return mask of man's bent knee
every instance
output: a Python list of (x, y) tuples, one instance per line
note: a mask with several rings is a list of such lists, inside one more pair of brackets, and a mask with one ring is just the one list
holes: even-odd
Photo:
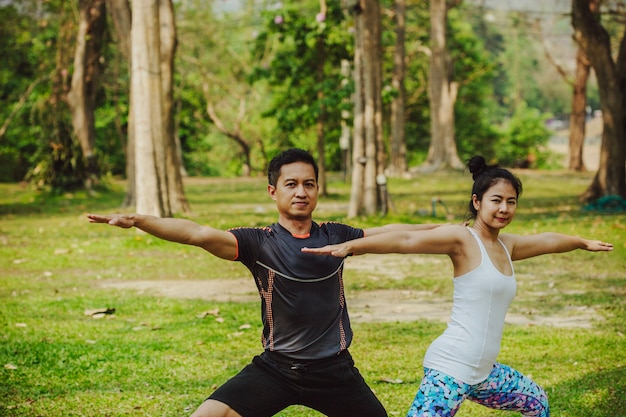
[(217, 400), (208, 399), (201, 404), (201, 406), (189, 417), (243, 417), (227, 405)]

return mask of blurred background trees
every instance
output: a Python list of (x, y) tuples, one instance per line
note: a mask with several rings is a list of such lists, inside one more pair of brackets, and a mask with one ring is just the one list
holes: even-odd
[[(496, 1), (384, 0), (377, 2), (380, 30), (373, 32), (371, 22), (361, 28), (359, 19), (372, 8), (367, 0), (286, 0), (282, 2), (255, 0), (172, 0), (176, 44), (171, 69), (171, 101), (164, 113), (167, 152), (157, 159), (170, 158), (164, 174), (176, 180), (176, 176), (246, 176), (263, 174), (267, 161), (279, 150), (292, 145), (310, 150), (320, 162), (322, 192), (326, 171), (342, 171), (346, 180), (355, 182), (354, 172), (373, 157), (375, 168), (367, 170), (360, 191), (378, 186), (381, 174), (401, 176), (424, 175), (425, 167), (437, 167), (429, 157), (429, 149), (452, 138), (452, 163), (438, 165), (456, 167), (476, 152), (510, 167), (551, 168), (562, 166), (546, 147), (556, 128), (568, 127), (572, 113), (577, 54), (585, 52), (590, 70), (585, 86), (585, 120), (597, 113), (605, 117), (599, 172), (584, 199), (591, 200), (610, 194), (624, 195), (626, 57), (624, 4), (612, 0), (519, 1), (514, 9), (503, 10)], [(0, 0), (0, 46), (4, 52), (0, 67), (0, 181), (27, 181), (49, 191), (89, 188), (110, 176), (128, 178), (128, 205), (135, 205), (135, 144), (134, 107), (151, 105), (131, 97), (131, 53), (128, 0)], [(439, 57), (439, 91), (447, 91), (448, 121), (432, 127), (433, 114), (441, 115), (441, 104), (432, 104), (433, 54)], [(375, 192), (374, 202), (358, 205), (355, 212), (384, 209), (384, 196)], [(186, 210), (183, 189), (169, 197), (174, 212)], [(363, 62), (359, 41), (379, 43)], [(433, 28), (431, 6), (444, 13), (443, 27)], [(431, 28), (445, 34), (445, 44), (432, 44)], [(356, 141), (374, 139), (374, 153)], [(372, 81), (370, 95), (359, 95)], [(570, 169), (586, 169), (574, 160)], [(166, 0), (153, 0), (162, 7)], [(372, 65), (377, 55), (381, 64)]]

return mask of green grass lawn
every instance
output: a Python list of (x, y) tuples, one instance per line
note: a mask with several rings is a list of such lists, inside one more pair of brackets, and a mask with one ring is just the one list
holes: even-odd
[[(81, 193), (49, 196), (15, 184), (0, 184), (0, 409), (0, 416), (188, 416), (213, 390), (243, 367), (260, 349), (260, 310), (257, 302), (239, 303), (174, 298), (102, 286), (107, 282), (246, 278), (249, 272), (240, 264), (216, 259), (197, 248), (173, 244), (137, 232), (87, 223), (84, 213), (118, 212), (124, 191), (122, 183), (112, 183), (110, 189), (91, 196)], [(626, 416), (626, 214), (604, 214), (582, 210), (577, 198), (591, 181), (591, 173), (519, 171), (525, 186), (516, 220), (506, 231), (523, 234), (550, 230), (611, 241), (616, 249), (610, 253), (574, 252), (531, 259), (516, 263), (519, 288), (510, 312), (532, 316), (552, 316), (594, 311), (593, 326), (585, 328), (544, 325), (507, 325), (499, 360), (533, 377), (549, 393), (552, 417)], [(421, 362), (427, 345), (442, 332), (446, 324), (433, 320), (405, 322), (353, 324), (355, 336), (351, 351), (361, 371), (392, 416), (404, 416), (421, 380)], [(394, 222), (454, 222), (463, 220), (472, 183), (469, 174), (440, 173), (409, 180), (390, 179), (392, 210), (386, 217), (345, 219), (350, 188), (337, 177), (329, 178), (329, 196), (320, 199), (316, 219), (342, 221), (365, 227)], [(193, 212), (190, 219), (220, 228), (269, 224), (276, 220), (274, 205), (266, 194), (264, 179), (192, 179), (186, 181), (186, 190)], [(447, 258), (431, 256), (404, 266), (399, 277), (349, 268), (345, 274), (349, 305), (351, 293), (374, 289), (417, 289), (451, 297), (452, 283)], [(467, 402), (457, 415), (462, 417), (506, 415)], [(85, 310), (105, 307), (115, 308), (115, 313), (97, 319), (84, 314)], [(280, 416), (319, 416), (314, 411), (292, 406)], [(201, 313), (218, 308), (221, 320)], [(433, 214), (432, 198), (441, 199)]]

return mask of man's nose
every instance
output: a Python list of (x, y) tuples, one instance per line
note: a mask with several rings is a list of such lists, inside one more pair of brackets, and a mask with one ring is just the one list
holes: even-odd
[(301, 195), (302, 195), (306, 194), (306, 190), (304, 184), (300, 184), (296, 186), (296, 194)]

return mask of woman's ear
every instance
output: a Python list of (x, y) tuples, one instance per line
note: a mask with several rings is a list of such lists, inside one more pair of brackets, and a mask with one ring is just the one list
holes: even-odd
[(478, 211), (480, 210), (480, 200), (478, 200), (478, 198), (476, 194), (472, 194), (472, 203), (475, 210)]

